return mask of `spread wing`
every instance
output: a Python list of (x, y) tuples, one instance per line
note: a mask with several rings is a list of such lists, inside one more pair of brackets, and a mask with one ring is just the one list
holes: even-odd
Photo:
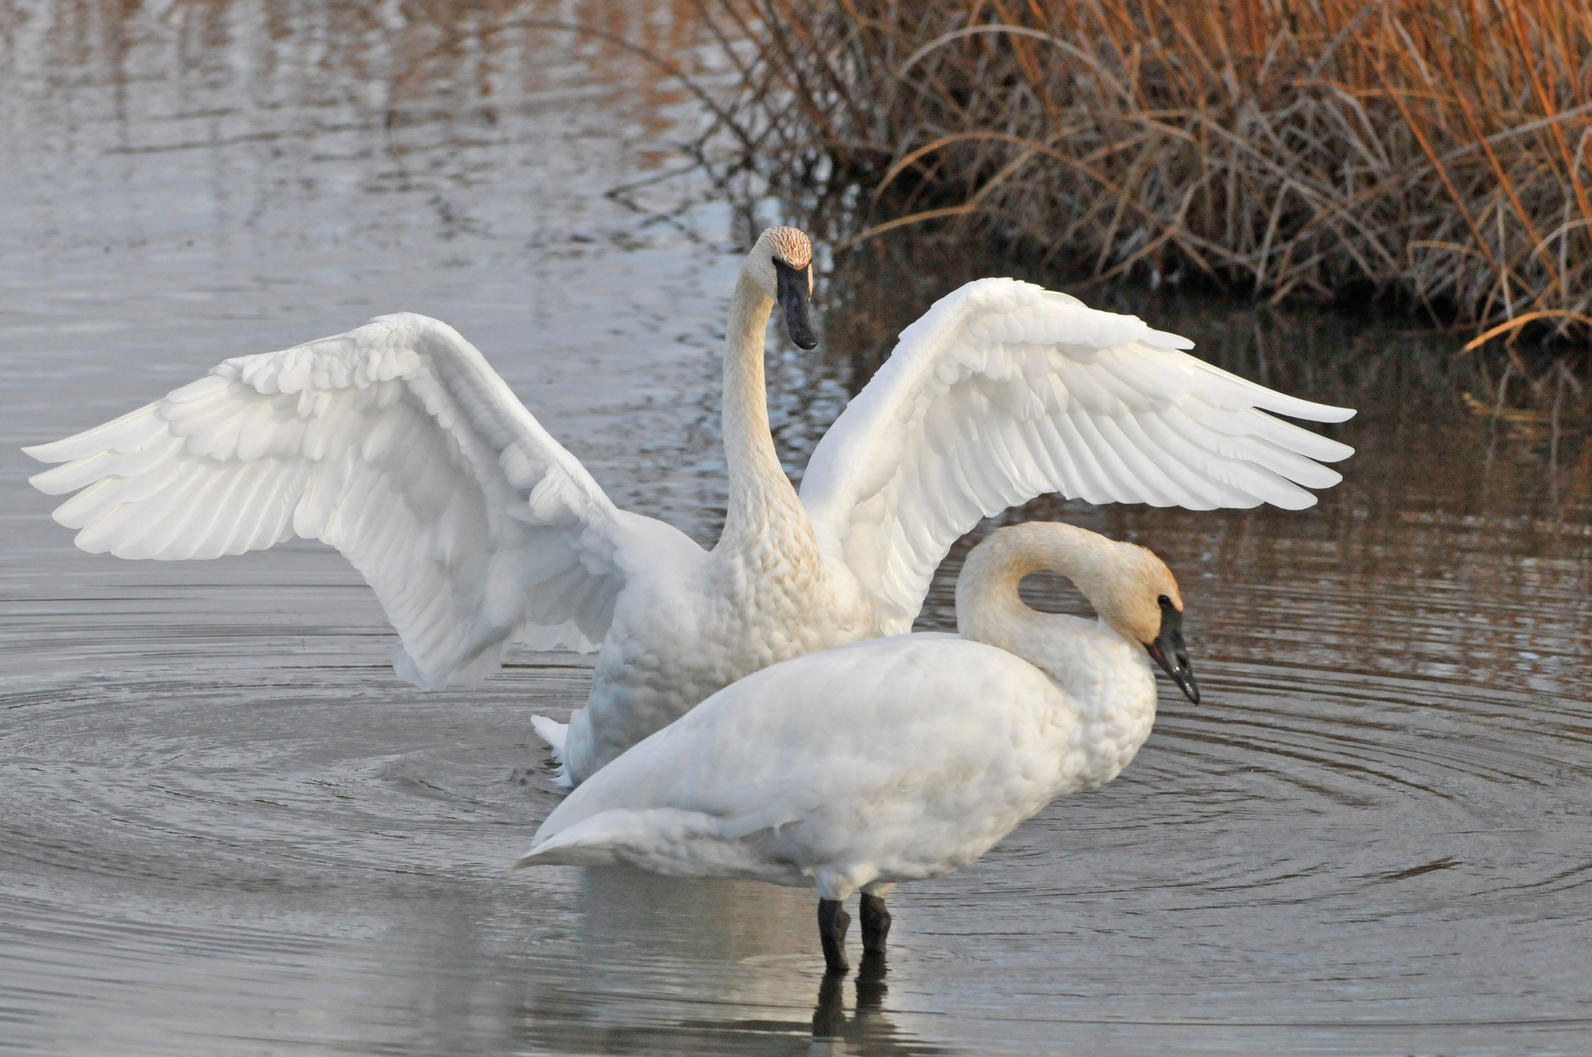
[(354, 330), (284, 350), (226, 360), (204, 377), (120, 418), (61, 441), (24, 449), (40, 461), (63, 463), (30, 479), (46, 494), (77, 493), (53, 512), (85, 551), (127, 558), (211, 558), (269, 547), (294, 535), (325, 541), (345, 555), (371, 584), (402, 641), (395, 665), (406, 678), (430, 687), (495, 671), (506, 641), (590, 649), (602, 640), (628, 571), (657, 551), (695, 545), (671, 527), (617, 509), (576, 459), (547, 434), (475, 348), (444, 322), (408, 313), (380, 317)]
[(1093, 310), (1070, 296), (1012, 279), (992, 278), (971, 282), (946, 296), (903, 332), (893, 354), (826, 433), (811, 456), (800, 494), (824, 546), (850, 566), (879, 606), (885, 634), (909, 629), (935, 569), (952, 543), (982, 518), (1052, 491), (1094, 503), (1132, 502), (1203, 509), (1271, 504), (1300, 509), (1316, 502), (1308, 488), (1330, 487), (1342, 476), (1318, 462), (1345, 459), (1352, 448), (1270, 416), (1267, 410), (1310, 421), (1341, 422), (1354, 411), (1292, 398), (1240, 378), (1186, 354), (1190, 341), (1152, 329), (1136, 317)]

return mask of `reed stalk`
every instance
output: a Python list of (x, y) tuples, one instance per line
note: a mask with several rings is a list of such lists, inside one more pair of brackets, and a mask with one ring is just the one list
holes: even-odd
[(956, 240), (983, 234), (1018, 240), (1093, 275), (1218, 285), (1274, 300), (1401, 301), (1492, 339), (1546, 338), (1592, 343), (1592, 4), (1559, 0), (1241, 0), (1225, 5), (1153, 0), (696, 0), (722, 41), (736, 53), (740, 81), (725, 116), (755, 148), (755, 162), (783, 193), (825, 189), (844, 205), (850, 246), (906, 226), (925, 225)]

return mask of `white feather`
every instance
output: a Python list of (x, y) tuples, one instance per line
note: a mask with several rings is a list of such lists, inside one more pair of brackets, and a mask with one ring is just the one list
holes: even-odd
[[(587, 473), (536, 425), (471, 345), (445, 324), (418, 315), (401, 314), (379, 318), (345, 334), (266, 354), (234, 358), (150, 406), (62, 441), (26, 449), (45, 461), (66, 460), (32, 479), (42, 490), (56, 494), (82, 489), (56, 511), (62, 524), (80, 528), (79, 547), (128, 557), (212, 557), (268, 547), (296, 533), (331, 542), (368, 575), (413, 660), (417, 680), (442, 684), (512, 637), (532, 610), (547, 624), (577, 622), (599, 634), (624, 579), (605, 540), (617, 513)], [(582, 568), (591, 582), (579, 593), (543, 591), (538, 572)], [(498, 468), (497, 457), (510, 445), (545, 472), (510, 481)], [(465, 641), (448, 623), (450, 614), (489, 613), (490, 629)], [(461, 551), (492, 556), (486, 563), (447, 560)], [(529, 493), (557, 479), (531, 513)], [(674, 531), (653, 522), (672, 548)]]
[[(1270, 503), (1296, 509), (1316, 501), (1301, 485), (1324, 488), (1339, 477), (1314, 461), (1344, 459), (1353, 449), (1265, 415), (1259, 408), (1314, 421), (1341, 422), (1354, 412), (1276, 393), (1186, 355), (1189, 340), (1150, 329), (1135, 317), (1091, 310), (1073, 299), (1015, 279), (977, 279), (948, 295), (904, 331), (893, 354), (819, 442), (802, 481), (801, 497), (826, 551), (840, 554), (877, 606), (885, 632), (905, 631), (916, 614), (934, 569), (954, 541), (982, 517), (1050, 491), (1096, 503), (1132, 502), (1202, 508)], [(972, 464), (961, 452), (978, 449)]]

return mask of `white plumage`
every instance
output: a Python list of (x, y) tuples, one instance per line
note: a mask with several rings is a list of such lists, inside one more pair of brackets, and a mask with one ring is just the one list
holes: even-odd
[[(1157, 700), (1149, 658), (1160, 660), (1193, 700), (1198, 698), (1180, 634), (1182, 600), (1170, 572), (1151, 552), (1070, 526), (1032, 523), (1000, 530), (972, 551), (958, 584), (958, 620), (963, 635), (908, 634), (832, 648), (777, 664), (738, 681), (613, 760), (554, 809), (515, 866), (627, 864), (675, 875), (747, 877), (819, 890), (821, 932), (830, 969), (846, 967), (839, 943), (846, 918), (837, 905), (859, 887), (863, 892), (864, 946), (882, 952), (888, 921), (881, 901), (891, 885), (952, 871), (978, 857), (1052, 798), (1108, 782), (1126, 766), (1150, 732)], [(1035, 613), (1017, 599), (1017, 583), (1039, 568), (1070, 576), (1096, 607), (1100, 620)]]
[(659, 554), (695, 546), (668, 525), (618, 511), (577, 461), (547, 435), (475, 350), (449, 326), (427, 317), (400, 313), (379, 318), (350, 332), (278, 352), (226, 360), (209, 375), (121, 418), (68, 439), (27, 449), (40, 460), (66, 462), (31, 479), (46, 493), (83, 489), (54, 512), (57, 522), (79, 531), (77, 546), (126, 558), (209, 558), (267, 547), (295, 535), (329, 542), (351, 560), (373, 587), (402, 639), (398, 670), (425, 686), (497, 666), (497, 647), (510, 638), (589, 649), (602, 641), (624, 574), (615, 552), (643, 540)]
[(574, 782), (737, 677), (803, 652), (909, 628), (940, 558), (979, 518), (1048, 491), (1086, 499), (1194, 506), (1308, 505), (1340, 476), (1317, 462), (1345, 458), (1352, 449), (1256, 410), (1320, 421), (1341, 421), (1353, 412), (1275, 394), (1186, 355), (1187, 341), (1151, 330), (1138, 318), (1090, 310), (1071, 297), (1010, 279), (981, 279), (945, 296), (904, 333), (892, 357), (838, 419), (814, 452), (799, 499), (781, 469), (769, 434), (763, 376), (763, 333), (777, 298), (789, 327), (805, 335), (810, 246), (799, 231), (766, 231), (746, 260), (732, 300), (725, 353), (724, 435), (730, 486), (725, 532), (709, 552), (666, 524), (617, 509), (574, 457), (547, 434), (475, 348), (445, 323), (413, 314), (386, 315), (339, 336), (223, 362), (207, 376), (113, 422), (27, 452), (57, 466), (31, 479), (45, 493), (78, 492), (54, 512), (84, 550), (132, 558), (206, 558), (264, 548), (295, 535), (326, 541), (347, 556), (372, 585), (401, 639), (396, 669), (423, 687), (470, 680), (496, 670), (505, 643), (601, 650), (590, 697), (566, 730), (543, 722)]
[(1051, 491), (1093, 503), (1133, 502), (1198, 509), (1254, 506), (1264, 502), (1296, 510), (1316, 502), (1307, 488), (1331, 487), (1342, 476), (1313, 460), (1337, 461), (1353, 449), (1269, 416), (1259, 408), (1313, 421), (1342, 421), (1354, 413), (1278, 394), (1185, 354), (1192, 341), (1151, 329), (1138, 318), (1092, 310), (1070, 296), (1010, 278), (972, 281), (941, 300), (904, 331), (892, 355), (823, 437), (810, 459), (800, 493), (821, 540), (834, 543), (879, 607), (886, 633), (907, 630), (950, 543), (983, 517)]

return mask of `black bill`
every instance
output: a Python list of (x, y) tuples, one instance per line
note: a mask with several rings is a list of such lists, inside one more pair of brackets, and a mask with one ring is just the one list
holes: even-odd
[(1192, 703), (1198, 704), (1200, 699), (1199, 691), (1193, 674), (1181, 628), (1182, 613), (1172, 606), (1168, 599), (1161, 602), (1162, 621), (1156, 639), (1146, 647), (1150, 655), (1168, 674)]
[(789, 340), (804, 350), (814, 348), (817, 343), (809, 315), (810, 280), (809, 267), (796, 269), (775, 258), (773, 262), (777, 278), (777, 296)]

